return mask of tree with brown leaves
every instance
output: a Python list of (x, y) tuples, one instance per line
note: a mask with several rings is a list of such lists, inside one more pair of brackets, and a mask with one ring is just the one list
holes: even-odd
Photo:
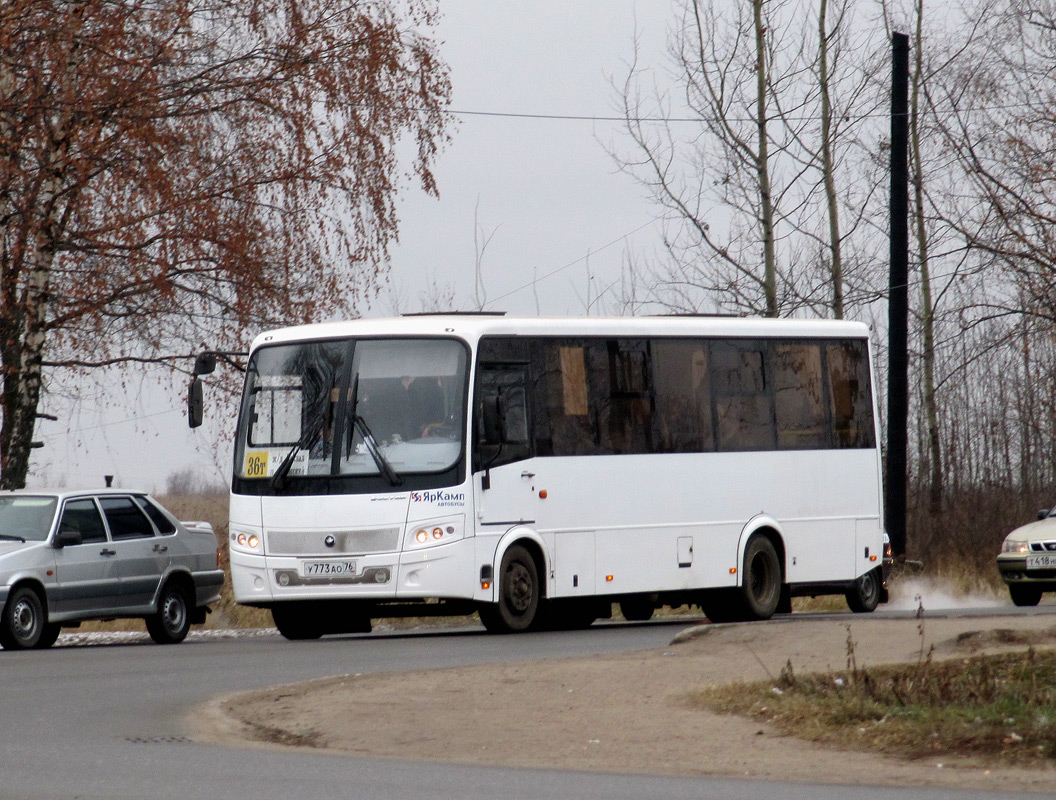
[[(388, 248), (397, 236), (396, 194), (413, 175), (434, 194), (433, 161), (447, 134), (444, 111), (451, 95), (448, 73), (426, 33), (437, 15), (431, 0), (211, 0), (23, 0), (0, 7), (0, 387), (0, 488), (25, 485), (32, 438), (46, 379), (52, 370), (133, 362), (177, 363), (198, 348), (241, 349), (245, 328), (356, 312), (383, 276)], [(413, 168), (401, 170), (397, 152), (417, 152)]]

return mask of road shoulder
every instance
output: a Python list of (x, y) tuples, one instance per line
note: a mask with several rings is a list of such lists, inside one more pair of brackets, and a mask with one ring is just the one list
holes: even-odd
[(686, 695), (709, 684), (775, 678), (789, 661), (798, 674), (846, 667), (849, 639), (860, 667), (918, 660), (934, 647), (933, 658), (961, 658), (978, 653), (1017, 649), (1000, 630), (1043, 633), (1052, 627), (1052, 617), (1010, 617), (887, 619), (862, 615), (848, 622), (794, 617), (784, 622), (696, 626), (683, 631), (667, 648), (639, 653), (453, 668), (414, 672), (342, 676), (220, 697), (193, 713), (197, 739), (249, 746), (302, 746), (352, 755), (456, 763), (679, 776), (720, 776), (848, 784), (941, 786), (993, 790), (1051, 791), (1056, 769), (1028, 770), (989, 766), (958, 759), (903, 761), (854, 750), (836, 750), (777, 734), (762, 723), (692, 708)]

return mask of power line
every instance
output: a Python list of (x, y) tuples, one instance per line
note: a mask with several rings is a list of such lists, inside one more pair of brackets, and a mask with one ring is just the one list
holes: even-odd
[(572, 267), (584, 261), (592, 255), (599, 253), (619, 243), (659, 221), (663, 217), (656, 217), (600, 247), (589, 251), (586, 255), (577, 258), (566, 264), (534, 278), (530, 281), (488, 301), (485, 305), (491, 305), (496, 302), (517, 293)]
[[(488, 111), (468, 109), (430, 108), (411, 106), (390, 106), (401, 111), (415, 113), (437, 113), (451, 116), (559, 121), (649, 124), (697, 124), (719, 121), (717, 117), (702, 115), (681, 117), (677, 116), (621, 116), (590, 114), (539, 113), (510, 111)], [(1017, 103), (976, 106), (959, 110), (963, 113), (970, 113), (1017, 110), (1034, 108), (1039, 104)], [(845, 123), (872, 120), (887, 121), (890, 117), (889, 109), (858, 114), (835, 113)], [(767, 117), (767, 121), (778, 121), (783, 119), (791, 122), (820, 121), (820, 115), (810, 114), (801, 116), (776, 114)], [(758, 122), (752, 117), (727, 116), (724, 121), (751, 124)], [(375, 108), (373, 105), (356, 104), (363, 108)], [(932, 110), (937, 114), (945, 113), (937, 109)]]

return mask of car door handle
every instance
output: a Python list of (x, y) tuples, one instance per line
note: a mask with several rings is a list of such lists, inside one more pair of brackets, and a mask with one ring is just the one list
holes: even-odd
[(106, 548), (100, 551), (100, 555), (105, 556), (113, 556), (117, 554), (116, 551)]
[(168, 551), (168, 547), (163, 545), (155, 544), (152, 550), (157, 553), (163, 553)]
[(521, 473), (521, 477), (530, 479), (535, 477), (535, 472), (524, 471)]

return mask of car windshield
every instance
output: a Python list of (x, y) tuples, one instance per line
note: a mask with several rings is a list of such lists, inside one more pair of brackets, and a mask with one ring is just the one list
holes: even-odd
[(386, 472), (397, 481), (403, 474), (439, 472), (450, 468), (461, 457), (465, 422), (466, 348), (459, 342), (448, 339), (383, 339), (309, 342), (259, 348), (250, 360), (240, 425), (236, 470), (242, 478), (302, 477), (375, 475)]
[(17, 495), (0, 497), (0, 541), (43, 541), (47, 539), (51, 529), (57, 502), (56, 498), (48, 496)]

